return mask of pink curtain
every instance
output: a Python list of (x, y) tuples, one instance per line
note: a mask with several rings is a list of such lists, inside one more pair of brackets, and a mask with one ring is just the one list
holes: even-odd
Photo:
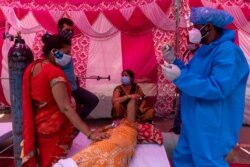
[(155, 3), (150, 3), (152, 4), (147, 4), (140, 6), (140, 8), (147, 18), (157, 27), (164, 30), (175, 30), (175, 21), (173, 20), (168, 19), (168, 17), (160, 7)]
[(235, 30), (236, 35), (235, 42), (238, 46), (239, 45), (239, 41), (237, 27), (233, 24), (231, 24), (226, 27), (229, 29)]
[(250, 34), (250, 29), (249, 12), (250, 10), (246, 8), (242, 10), (240, 7), (232, 6), (234, 7), (224, 6), (224, 9), (229, 12), (229, 13), (233, 15), (234, 19), (234, 22), (233, 22), (237, 27), (237, 28), (242, 30), (249, 34)]
[[(84, 3), (86, 3), (93, 6), (93, 5), (97, 5), (102, 2), (104, 2), (108, 3), (116, 1), (117, 0), (67, 0), (66, 2), (72, 4), (76, 5)], [(34, 2), (41, 5), (41, 4), (45, 4), (48, 3), (48, 0), (20, 0), (20, 3), (30, 3)], [(53, 0), (53, 4), (54, 3), (58, 4), (65, 3), (65, 1), (66, 0)]]
[(173, 1), (175, 0), (157, 0), (156, 2), (163, 11), (165, 12), (169, 10), (172, 3), (175, 3)]
[(123, 69), (130, 69), (134, 71), (136, 76), (136, 79), (141, 80), (143, 79), (144, 82), (151, 83), (157, 83), (157, 63), (155, 53), (154, 51), (153, 36), (151, 32), (150, 32), (140, 36), (130, 36), (124, 33), (121, 34), (122, 54), (122, 59)]
[(190, 7), (196, 7), (203, 6), (203, 5), (201, 1), (202, 0), (189, 0), (189, 3)]
[(32, 10), (33, 14), (36, 19), (44, 29), (46, 29), (48, 32), (53, 33), (57, 33), (57, 24), (51, 15), (48, 11), (40, 10)]
[(82, 33), (83, 33), (90, 37), (102, 39), (103, 40), (108, 38), (112, 36), (118, 32), (118, 30), (114, 27), (113, 26), (103, 32), (98, 32), (92, 28), (92, 26), (88, 20), (88, 18), (86, 16), (85, 12), (81, 11), (69, 11), (68, 13), (69, 17), (73, 19), (74, 23), (76, 26), (76, 27), (80, 29)]
[(125, 19), (119, 10), (110, 10), (104, 11), (104, 13), (108, 20), (118, 29), (122, 32), (130, 34), (133, 34), (144, 33), (150, 30), (153, 26), (153, 24), (149, 21), (138, 7), (136, 7), (128, 21)]
[(88, 19), (89, 23), (92, 25), (96, 20), (100, 13), (100, 11), (85, 11), (85, 14)]
[[(9, 105), (8, 104), (5, 98), (2, 85), (2, 80), (0, 80), (0, 105), (1, 107), (1, 103), (5, 105)], [(5, 31), (4, 24), (6, 23), (2, 24), (2, 20), (0, 23), (0, 34), (3, 34)], [(2, 74), (2, 58), (3, 60), (2, 52), (0, 52), (0, 74)], [(1, 49), (3, 44), (3, 40), (1, 37), (0, 42), (0, 47)], [(3, 15), (2, 14), (2, 12), (0, 12), (0, 15)], [(0, 16), (0, 17), (2, 17), (2, 16)]]
[(24, 26), (16, 16), (15, 13), (14, 9), (10, 7), (1, 7), (3, 13), (7, 22), (16, 30), (21, 32), (23, 34), (28, 34), (35, 33), (42, 30), (42, 27), (39, 25), (35, 25), (32, 27), (26, 28), (26, 26)]
[[(5, 17), (1, 9), (0, 12), (0, 27), (1, 29), (4, 28), (6, 20), (5, 21)], [(2, 38), (1, 39), (2, 41)]]
[(21, 20), (28, 14), (29, 10), (27, 9), (18, 8), (14, 8), (15, 13), (17, 18), (20, 20)]
[(241, 8), (241, 9), (244, 14), (244, 15), (249, 22), (250, 20), (250, 9), (245, 7), (243, 8)]

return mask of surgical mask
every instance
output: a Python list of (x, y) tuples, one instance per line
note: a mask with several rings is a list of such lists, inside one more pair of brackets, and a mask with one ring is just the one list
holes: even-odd
[(55, 61), (58, 65), (63, 66), (67, 65), (72, 59), (71, 55), (66, 54), (59, 51), (57, 51), (54, 53), (55, 57)]
[(59, 35), (65, 37), (69, 39), (72, 39), (74, 34), (73, 30), (68, 29), (64, 30), (59, 29)]
[(127, 85), (129, 85), (131, 83), (130, 78), (131, 77), (126, 76), (122, 76), (121, 79), (122, 84)]
[(201, 29), (193, 28), (192, 29), (188, 31), (189, 42), (196, 44), (199, 44), (201, 42), (202, 38), (203, 38), (209, 33), (207, 33), (203, 36), (202, 37), (201, 30), (207, 25), (204, 25)]

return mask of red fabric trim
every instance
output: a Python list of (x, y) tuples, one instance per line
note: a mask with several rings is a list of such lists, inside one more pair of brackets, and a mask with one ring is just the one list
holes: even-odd
[(136, 7), (131, 17), (130, 16), (130, 20), (127, 21), (120, 12), (119, 10), (114, 10), (104, 11), (104, 13), (108, 20), (118, 29), (122, 32), (130, 34), (135, 34), (148, 32), (153, 26), (153, 24), (149, 21), (138, 7)]
[(88, 19), (89, 23), (92, 25), (96, 20), (100, 13), (100, 11), (85, 11), (85, 14)]
[(21, 20), (28, 14), (29, 10), (27, 9), (18, 8), (14, 8), (15, 13), (18, 19)]
[[(48, 11), (40, 10), (32, 10), (34, 16), (38, 22), (40, 24), (49, 32), (53, 34), (57, 33), (57, 24), (52, 17)], [(49, 23), (51, 24), (48, 24)]]
[[(56, 4), (61, 4), (67, 2), (74, 5), (78, 5), (84, 3), (86, 3), (92, 6), (97, 5), (103, 2), (109, 3), (117, 1), (115, 0), (66, 0), (68, 1), (62, 0), (49, 0), (49, 2), (51, 1)], [(48, 3), (48, 0), (20, 0), (20, 3), (29, 3), (34, 2), (41, 5), (44, 4)]]
[[(5, 27), (5, 22), (6, 22), (6, 20), (5, 17), (3, 13), (2, 10), (0, 10), (0, 28)], [(2, 39), (2, 38), (1, 38)], [(1, 40), (2, 41), (2, 40)], [(2, 47), (1, 48), (2, 48)]]
[(174, 0), (157, 0), (156, 2), (163, 11), (165, 12), (170, 9), (171, 4), (175, 3), (172, 1)]
[(196, 7), (203, 6), (203, 5), (201, 1), (202, 0), (189, 0), (189, 6), (192, 7)]
[(249, 22), (250, 22), (250, 8), (244, 7), (246, 8), (241, 8), (241, 9), (244, 14), (244, 15)]

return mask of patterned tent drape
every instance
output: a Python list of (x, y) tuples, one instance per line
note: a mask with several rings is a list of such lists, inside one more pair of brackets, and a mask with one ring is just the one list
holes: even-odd
[[(118, 69), (118, 64), (110, 71), (118, 71), (111, 76), (115, 78), (112, 81), (112, 88), (114, 88), (115, 84), (119, 84), (120, 71), (124, 68), (130, 68), (135, 71), (137, 79), (142, 85), (147, 85), (145, 91), (150, 95), (157, 97), (157, 103), (156, 107), (160, 116), (166, 114), (171, 110), (174, 96), (172, 92), (174, 86), (166, 81), (162, 76), (161, 71), (158, 65), (162, 59), (160, 49), (162, 44), (168, 42), (174, 44), (174, 36), (175, 26), (173, 26), (175, 22), (173, 7), (173, 1), (158, 0), (154, 1), (145, 0), (135, 4), (133, 2), (121, 1), (114, 3), (109, 3), (112, 1), (90, 1), (82, 6), (76, 5), (81, 1), (67, 1), (68, 7), (63, 4), (58, 4), (62, 1), (47, 2), (45, 6), (41, 5), (46, 1), (34, 1), (33, 5), (29, 3), (29, 0), (23, 0), (22, 3), (15, 1), (7, 2), (9, 1), (2, 2), (0, 13), (7, 21), (11, 25), (10, 32), (14, 33), (17, 31), (21, 31), (23, 38), (28, 39), (32, 41), (30, 45), (34, 53), (36, 58), (41, 57), (41, 37), (44, 32), (56, 33), (56, 23), (60, 17), (69, 17), (75, 22), (76, 35), (73, 40), (72, 55), (74, 55), (75, 71), (77, 75), (83, 77), (91, 74), (93, 66), (103, 66), (102, 72), (98, 71), (99, 74), (107, 75), (103, 71), (109, 72), (108, 64), (105, 57), (102, 64), (97, 64), (96, 60), (99, 54), (99, 61), (103, 56), (108, 57), (104, 54), (110, 54), (115, 53), (122, 58)], [(22, 24), (27, 17), (31, 18), (37, 23), (32, 26), (27, 27)], [(119, 40), (118, 52), (107, 52)], [(103, 22), (103, 19), (108, 21), (101, 27), (93, 27), (98, 22)], [(4, 41), (4, 47), (6, 51), (11, 45), (9, 41)], [(187, 17), (183, 15), (182, 22), (183, 29), (186, 25)], [(99, 93), (97, 89), (92, 90), (101, 96), (107, 95), (105, 91)], [(81, 80), (82, 86), (88, 87), (88, 81)], [(163, 91), (159, 90), (163, 84), (167, 93), (157, 93)], [(101, 41), (111, 43), (103, 49), (104, 44), (100, 45)], [(1, 52), (3, 58), (2, 62), (6, 61), (6, 52)], [(4, 69), (1, 76), (8, 77), (6, 73), (6, 63)], [(5, 88), (3, 93), (8, 101), (8, 92)], [(6, 105), (6, 100), (0, 100)], [(112, 92), (109, 88), (109, 97)], [(99, 5), (92, 6), (94, 2)], [(1, 84), (6, 86), (7, 82)], [(137, 55), (137, 59), (132, 58)], [(1, 26), (4, 27), (4, 21)], [(98, 86), (99, 83), (93, 84)], [(69, 10), (74, 8), (76, 10)], [(160, 23), (158, 20), (162, 20)]]
[[(0, 28), (1, 32), (5, 32), (5, 19), (11, 25), (9, 32), (14, 34), (18, 31), (22, 31), (23, 37), (32, 49), (37, 59), (41, 54), (41, 37), (44, 32), (57, 33), (56, 24), (60, 17), (69, 17), (75, 22), (75, 37), (73, 40), (72, 55), (74, 55), (75, 71), (78, 76), (94, 75), (93, 71), (103, 75), (112, 73), (112, 78), (111, 82), (97, 82), (93, 84), (101, 88), (102, 84), (106, 84), (106, 92), (101, 89), (90, 87), (86, 80), (81, 80), (81, 85), (91, 89), (102, 97), (110, 95), (114, 85), (119, 83), (119, 72), (124, 68), (132, 68), (135, 70), (137, 79), (141, 84), (151, 85), (144, 90), (152, 96), (156, 96), (157, 100), (155, 105), (158, 115), (164, 116), (173, 109), (173, 103), (175, 86), (164, 79), (159, 65), (162, 61), (161, 46), (165, 43), (169, 43), (175, 47), (175, 19), (174, 2), (169, 0), (151, 0), (131, 1), (123, 0), (119, 1), (111, 0), (84, 0), (67, 0), (69, 1), (57, 0), (52, 1), (44, 0), (9, 0), (5, 1), (0, 1)], [(245, 1), (213, 0), (183, 0), (180, 9), (179, 46), (179, 51), (178, 56), (185, 52), (187, 40), (187, 27), (189, 26), (188, 17), (191, 6), (206, 6), (222, 8), (231, 13), (235, 18), (233, 26), (245, 34), (250, 34), (249, 19), (250, 21), (249, 3)], [(3, 48), (0, 54), (0, 67), (1, 77), (8, 77), (7, 66), (7, 51), (11, 44), (9, 41), (0, 39), (0, 44)], [(8, 105), (8, 85), (6, 81), (1, 80), (0, 89), (0, 100), (2, 104)], [(116, 59), (117, 64), (108, 64), (107, 57)], [(103, 71), (96, 71), (92, 70), (97, 66), (101, 66)], [(138, 56), (145, 57), (145, 60), (138, 57), (132, 61), (132, 56)], [(239, 43), (243, 46), (248, 44), (241, 39)], [(141, 65), (141, 60), (145, 61), (145, 66)], [(103, 63), (96, 63), (101, 59)], [(250, 55), (246, 53), (248, 60)], [(128, 41), (132, 46), (127, 45)], [(147, 39), (148, 43), (143, 42)], [(2, 90), (1, 86), (5, 87)], [(28, 22), (33, 24), (26, 24)]]

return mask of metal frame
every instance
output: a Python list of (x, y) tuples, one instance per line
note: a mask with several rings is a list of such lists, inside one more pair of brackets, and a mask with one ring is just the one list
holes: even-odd
[[(11, 144), (10, 144), (1, 150), (0, 149), (0, 154), (1, 154), (5, 152), (11, 148), (13, 148), (14, 144), (13, 145), (13, 133), (11, 136), (6, 138), (1, 141), (0, 142), (1, 143), (7, 141), (9, 139), (11, 139), (12, 140)], [(0, 159), (14, 159), (14, 155), (12, 156), (2, 156), (0, 155)], [(8, 132), (6, 133), (12, 133), (12, 131)]]

